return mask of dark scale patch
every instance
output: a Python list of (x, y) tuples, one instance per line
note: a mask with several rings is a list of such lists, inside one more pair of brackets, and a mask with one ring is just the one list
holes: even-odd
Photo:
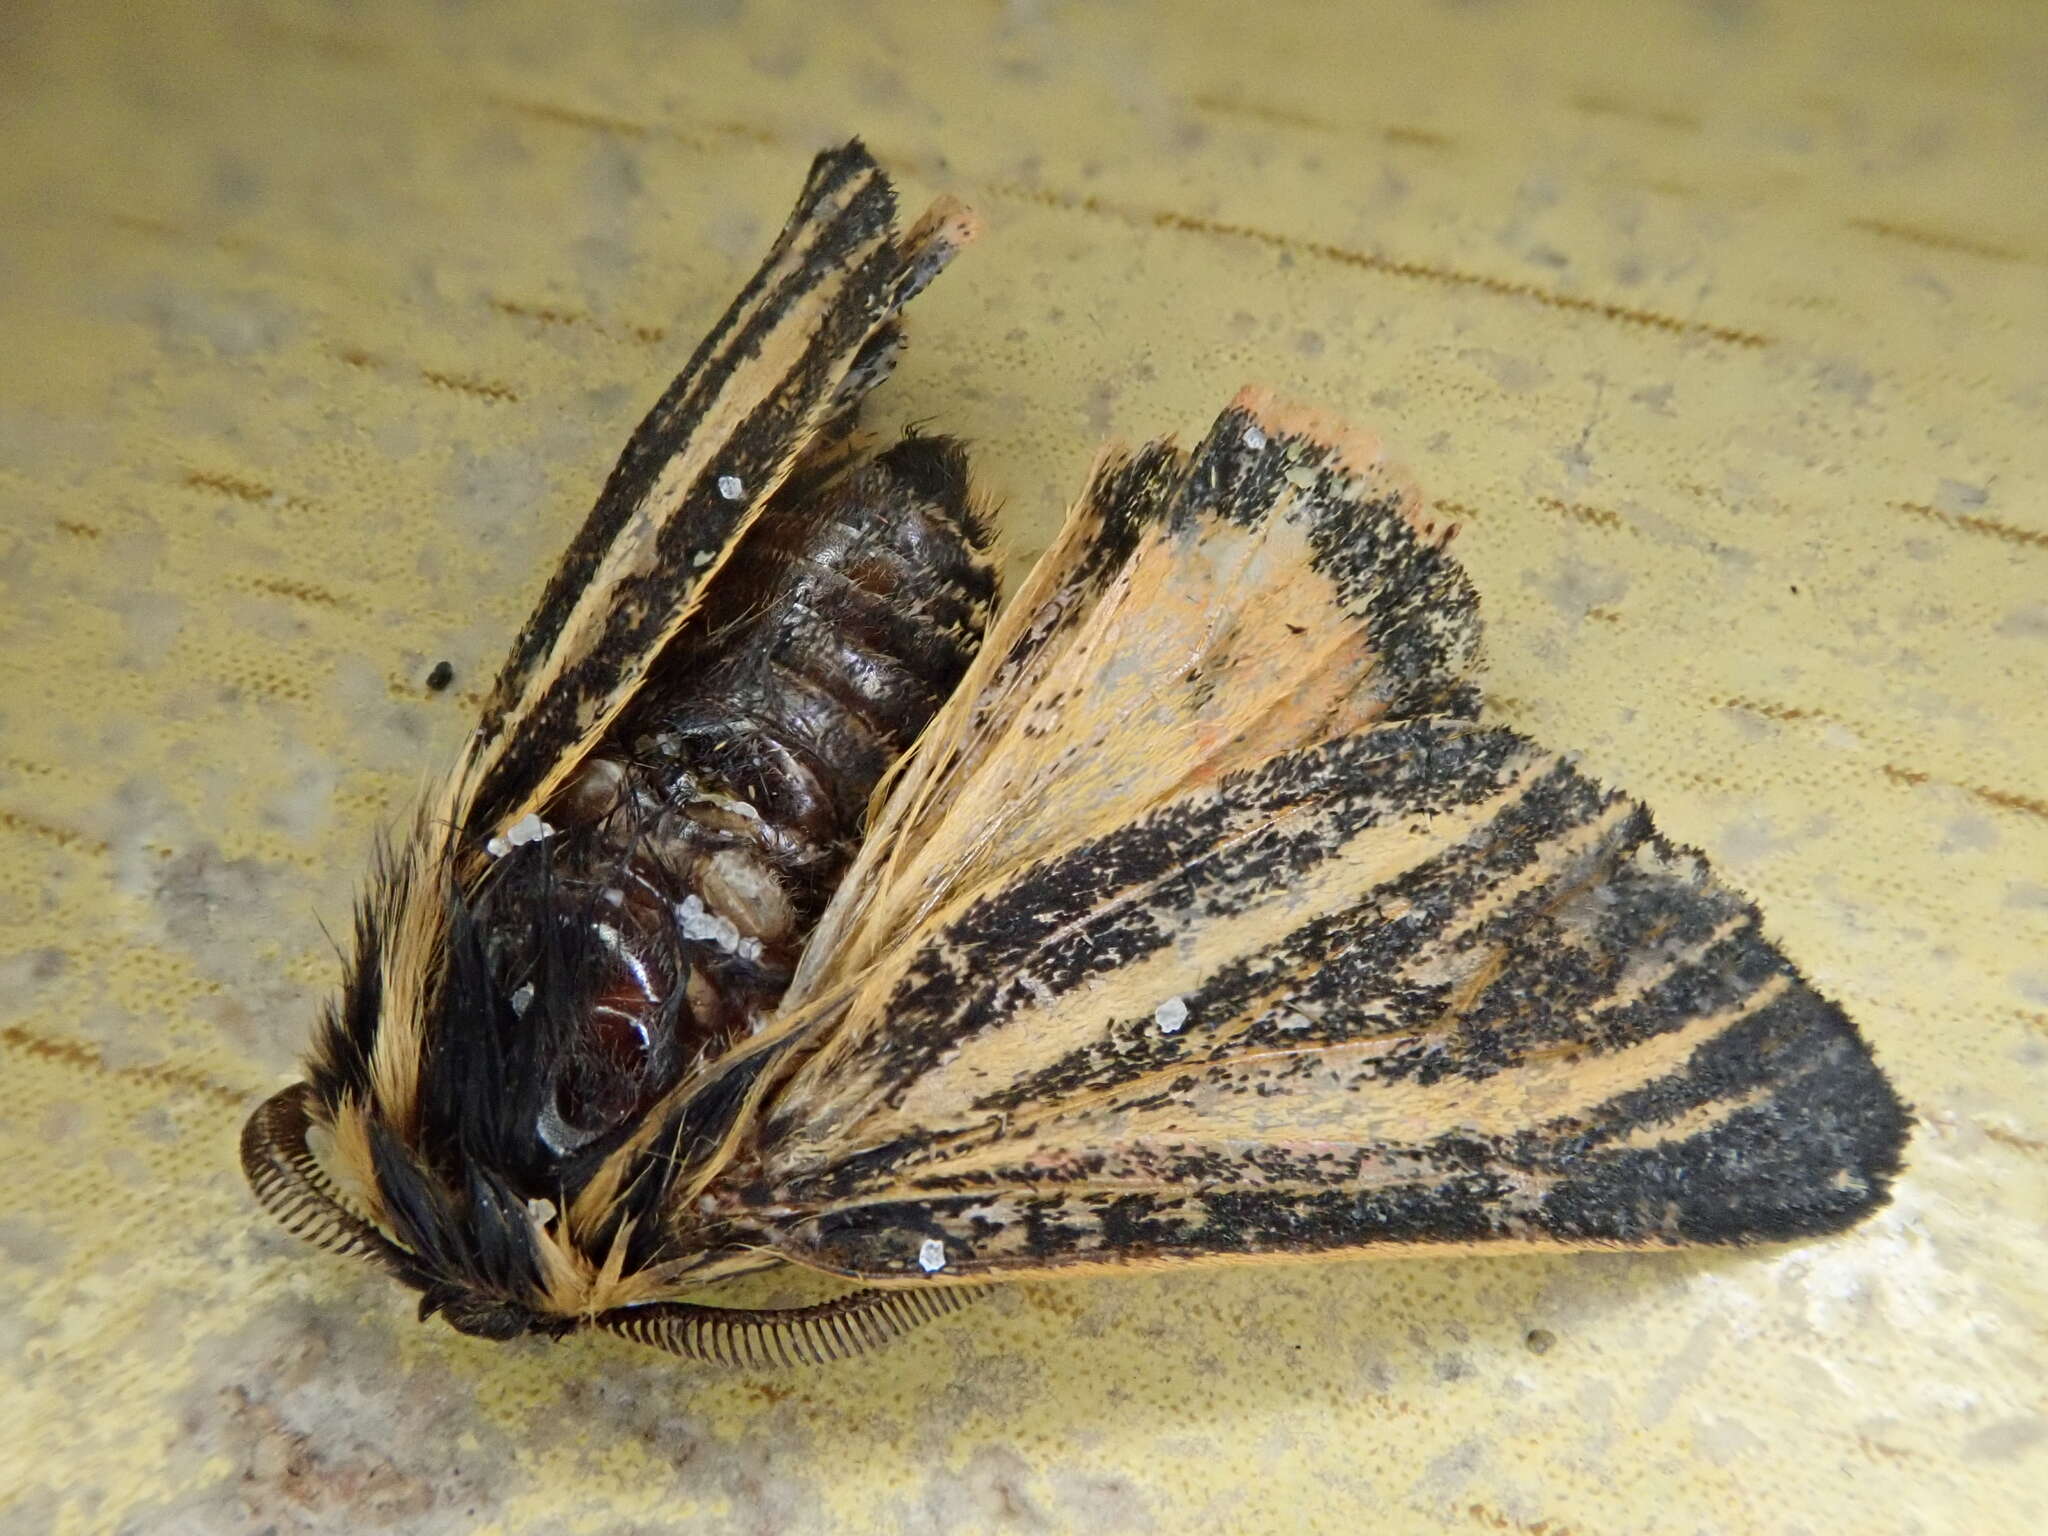
[[(1264, 522), (1289, 489), (1285, 476), (1289, 464), (1286, 444), (1300, 444), (1298, 439), (1269, 440), (1265, 448), (1252, 450), (1245, 441), (1245, 433), (1254, 427), (1253, 417), (1239, 407), (1224, 410), (1194, 454), (1170, 521), (1176, 530), (1188, 527), (1204, 516), (1214, 516), (1239, 528), (1254, 529)], [(1297, 446), (1297, 455), (1309, 463), (1323, 456), (1312, 449), (1304, 451)]]
[(1541, 1215), (1545, 1227), (1560, 1238), (1719, 1243), (1813, 1237), (1843, 1229), (1884, 1202), (1898, 1166), (1909, 1117), (1882, 1075), (1846, 1026), (1808, 1071), (1774, 1085), (1767, 1100), (1738, 1112), (1704, 1135), (1589, 1160), (1583, 1172), (1547, 1195)]
[(1823, 1068), (1845, 1050), (1854, 1055), (1862, 1050), (1850, 1023), (1838, 1007), (1802, 984), (1785, 992), (1699, 1046), (1680, 1069), (1592, 1109), (1578, 1129), (1581, 1145), (1589, 1152), (1641, 1130), (1667, 1125), (1704, 1106), (1742, 1097)]

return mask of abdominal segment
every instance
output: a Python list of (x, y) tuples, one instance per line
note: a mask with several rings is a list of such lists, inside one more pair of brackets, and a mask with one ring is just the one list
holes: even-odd
[(995, 592), (982, 529), (970, 502), (965, 453), (949, 439), (913, 437), (795, 505), (773, 503), (713, 580), (707, 607), (658, 661), (635, 701), (544, 812), (550, 835), (505, 857), (477, 912), (491, 972), (518, 1017), (511, 1029), (532, 1043), (524, 1073), (542, 1165), (570, 1157), (641, 1114), (695, 1062), (757, 1031), (775, 1011), (809, 932), (855, 851), (872, 792), (952, 691), (978, 647)]

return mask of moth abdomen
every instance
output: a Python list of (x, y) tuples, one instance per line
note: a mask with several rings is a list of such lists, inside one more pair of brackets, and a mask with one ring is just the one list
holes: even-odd
[(651, 679), (630, 724), (697, 772), (719, 774), (787, 832), (822, 848), (854, 835), (874, 786), (949, 695), (978, 647), (995, 589), (980, 518), (972, 506), (964, 451), (950, 439), (911, 437), (830, 489), (800, 516), (778, 516), (742, 549), (723, 577), (705, 644), (677, 654)]
[(824, 489), (777, 501), (730, 559), (701, 620), (656, 663), (636, 700), (546, 811), (560, 835), (507, 861), (482, 926), (494, 936), (493, 970), (504, 993), (533, 984), (554, 1050), (538, 1126), (552, 1155), (567, 1156), (640, 1114), (693, 1063), (763, 1026), (788, 986), (804, 941), (852, 855), (873, 790), (950, 694), (976, 651), (995, 591), (963, 450), (948, 438), (911, 438)]

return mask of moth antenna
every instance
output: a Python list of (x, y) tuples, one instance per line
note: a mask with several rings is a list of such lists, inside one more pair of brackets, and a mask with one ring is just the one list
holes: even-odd
[(742, 1369), (837, 1362), (877, 1349), (922, 1325), (962, 1309), (985, 1294), (990, 1287), (949, 1285), (906, 1290), (865, 1289), (815, 1306), (753, 1310), (668, 1302), (617, 1308), (598, 1313), (592, 1321), (601, 1329), (697, 1362)]
[(312, 1087), (301, 1081), (266, 1099), (246, 1121), (239, 1144), (242, 1169), (259, 1203), (292, 1234), (327, 1251), (370, 1259), (404, 1278), (412, 1269), (408, 1255), (347, 1204), (337, 1186), (313, 1154), (307, 1139), (312, 1123), (308, 1108)]

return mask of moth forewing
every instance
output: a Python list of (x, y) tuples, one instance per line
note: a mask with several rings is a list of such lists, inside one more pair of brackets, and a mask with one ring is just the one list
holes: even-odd
[[(754, 1164), (782, 1218), (776, 1244), (794, 1260), (865, 1280), (917, 1280), (927, 1243), (943, 1245), (948, 1277), (995, 1277), (1145, 1263), (1476, 1248), (1619, 1246), (1813, 1236), (1842, 1227), (1883, 1202), (1906, 1132), (1906, 1115), (1851, 1024), (1762, 935), (1759, 915), (1692, 854), (1659, 838), (1645, 810), (1517, 735), (1476, 725), (1469, 673), (1477, 631), (1468, 587), (1411, 498), (1323, 468), (1346, 463), (1323, 423), (1248, 395), (1223, 416), (1086, 615), (1010, 615), (1004, 636), (1069, 635), (1014, 718), (979, 718), (957, 780), (891, 806), (880, 823), (915, 810), (919, 839), (875, 858), (875, 884), (841, 891), (860, 923), (815, 963), (819, 994), (837, 999), (815, 1047), (768, 1102)], [(1305, 665), (1275, 661), (1259, 634), (1270, 605), (1301, 627)], [(1306, 514), (1308, 538), (1271, 526)]]

